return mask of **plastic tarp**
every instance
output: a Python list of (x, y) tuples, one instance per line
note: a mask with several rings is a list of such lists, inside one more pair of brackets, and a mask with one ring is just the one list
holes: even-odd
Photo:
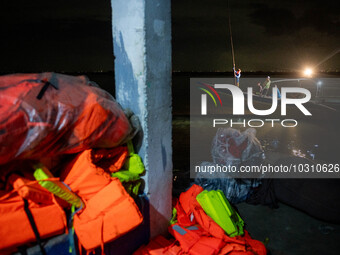
[(114, 147), (122, 143), (132, 131), (129, 121), (119, 105), (110, 94), (103, 90), (83, 76), (72, 76), (53, 73), (43, 73), (39, 74), (19, 74), (0, 76), (0, 164), (4, 164), (14, 159), (38, 159), (44, 157), (52, 157), (63, 154), (77, 153), (90, 148), (109, 148)]
[[(242, 165), (259, 165), (263, 160), (263, 150), (260, 142), (256, 137), (256, 129), (250, 128), (242, 132), (238, 130), (230, 128), (219, 128), (216, 133), (212, 141), (211, 155), (213, 162), (202, 162), (200, 166), (213, 166), (217, 164), (222, 165), (239, 167)], [(214, 178), (207, 178), (207, 173), (198, 173), (194, 182), (207, 190), (222, 190), (229, 201), (235, 204), (246, 200), (249, 196), (252, 190), (261, 184), (261, 179), (233, 178), (232, 174), (228, 175), (227, 173), (218, 173), (214, 174)]]

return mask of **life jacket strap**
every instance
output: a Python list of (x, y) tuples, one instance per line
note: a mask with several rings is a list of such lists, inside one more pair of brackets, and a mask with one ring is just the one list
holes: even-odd
[(37, 99), (40, 100), (43, 96), (46, 91), (50, 85), (57, 90), (59, 89), (58, 85), (50, 83), (47, 79), (40, 80), (42, 81), (40, 82), (45, 83), (44, 85), (37, 96)]
[(42, 244), (39, 232), (38, 231), (37, 227), (32, 214), (29, 208), (29, 204), (27, 200), (25, 199), (23, 199), (24, 203), (24, 209), (30, 223), (32, 229), (36, 237), (37, 242), (40, 248), (42, 255), (46, 255), (46, 252)]

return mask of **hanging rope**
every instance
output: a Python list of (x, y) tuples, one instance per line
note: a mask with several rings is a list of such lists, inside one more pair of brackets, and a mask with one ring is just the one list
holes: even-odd
[(229, 0), (227, 0), (228, 15), (229, 31), (230, 35), (231, 49), (232, 53), (233, 67), (234, 67), (233, 72), (235, 79), (235, 85), (237, 84), (235, 74), (235, 61), (234, 48), (232, 35), (231, 20), (230, 13)]

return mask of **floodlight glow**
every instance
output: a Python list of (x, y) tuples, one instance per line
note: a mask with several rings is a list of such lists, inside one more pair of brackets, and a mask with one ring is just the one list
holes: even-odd
[(304, 71), (304, 75), (309, 77), (313, 74), (313, 70), (309, 68), (306, 68)]

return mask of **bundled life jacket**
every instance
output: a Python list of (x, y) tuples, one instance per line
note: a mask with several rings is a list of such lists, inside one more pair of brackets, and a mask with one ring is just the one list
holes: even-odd
[(132, 130), (128, 120), (121, 108), (108, 93), (95, 86), (84, 76), (77, 77), (52, 73), (43, 73), (39, 74), (20, 74), (0, 76), (0, 164), (4, 164), (14, 159), (35, 159), (79, 152), (91, 148), (111, 148), (123, 143)]
[(99, 246), (101, 246), (102, 254), (104, 251), (104, 244), (113, 240), (130, 231), (138, 226), (142, 222), (143, 218), (137, 206), (134, 201), (126, 192), (120, 181), (116, 178), (112, 178), (111, 182), (88, 200), (84, 203), (86, 208), (74, 215), (74, 228), (81, 245), (88, 251), (93, 250)]
[[(9, 194), (4, 194), (0, 199), (0, 241), (0, 254), (8, 254), (16, 250), (17, 247), (32, 242), (36, 242), (41, 243), (40, 239), (44, 239), (64, 233), (67, 230), (65, 213), (60, 206), (55, 203), (46, 200), (44, 205), (43, 203), (38, 204), (33, 202), (29, 199), (24, 199), (16, 192), (12, 192)], [(35, 195), (28, 187), (28, 197), (31, 197), (40, 199), (43, 197)]]
[(183, 254), (183, 252), (180, 246), (176, 245), (175, 240), (169, 240), (165, 238), (162, 236), (157, 236), (157, 237), (151, 240), (148, 245), (144, 246), (146, 245), (141, 246), (138, 250), (133, 253), (133, 255), (179, 255)]
[(92, 149), (86, 150), (79, 154), (69, 163), (65, 167), (60, 179), (69, 186), (71, 190), (81, 198), (84, 203), (85, 207), (74, 215), (74, 228), (80, 243), (87, 251), (91, 251), (100, 246), (104, 252), (103, 245), (117, 238), (138, 226), (142, 222), (143, 218), (137, 206), (134, 201), (125, 190), (118, 178), (112, 178), (109, 173), (121, 168), (128, 154), (126, 146), (123, 146), (110, 149)]
[[(253, 240), (245, 229), (242, 236), (229, 237), (221, 227), (210, 217), (206, 214), (201, 206), (196, 199), (196, 198), (204, 189), (200, 186), (193, 184), (190, 189), (180, 194), (179, 203), (176, 204), (177, 218), (177, 224), (173, 224), (169, 230), (180, 243), (184, 245), (183, 249), (190, 254), (219, 254), (242, 255), (250, 254), (255, 255), (266, 255), (266, 247), (259, 241)], [(204, 253), (196, 253), (196, 249), (192, 247), (202, 247), (197, 251), (204, 249)], [(205, 243), (207, 239), (200, 239), (203, 237), (210, 237), (210, 242)], [(197, 230), (189, 229), (194, 226), (197, 227), (197, 224), (199, 226)], [(174, 226), (178, 226), (177, 231), (173, 229)]]
[(100, 150), (92, 149), (86, 150), (79, 154), (69, 163), (65, 167), (61, 175), (61, 180), (69, 186), (73, 192), (80, 196), (83, 200), (87, 200), (91, 198), (99, 191), (111, 182), (110, 172), (115, 172), (121, 168), (125, 161), (128, 153), (126, 146), (121, 146), (110, 149), (98, 149)]
[(107, 173), (101, 168), (94, 164), (93, 159), (97, 157), (92, 155), (96, 152), (91, 149), (84, 151), (80, 153), (69, 163), (65, 167), (61, 174), (60, 179), (71, 188), (71, 190), (79, 196), (84, 200), (88, 200), (111, 182), (111, 176)]
[(224, 231), (213, 219), (206, 215), (206, 214), (196, 199), (197, 195), (201, 193), (203, 189), (200, 185), (193, 184), (190, 189), (185, 192), (181, 193), (179, 199), (180, 205), (185, 213), (185, 215), (181, 215), (180, 212), (183, 210), (177, 208), (178, 222), (181, 226), (181, 221), (178, 219), (182, 218), (184, 221), (185, 217), (187, 223), (189, 221), (193, 223), (190, 225), (198, 224), (207, 232), (213, 236), (222, 239), (226, 236)]
[(187, 227), (181, 226), (178, 224), (174, 224), (169, 226), (168, 230), (175, 238), (179, 243), (184, 252), (195, 255), (199, 255), (203, 254), (208, 255), (218, 254), (218, 253), (224, 245), (223, 240), (218, 238), (213, 237), (199, 226), (200, 225), (195, 225)]
[(243, 235), (243, 229), (244, 223), (239, 215), (230, 204), (221, 190), (214, 190), (210, 191), (204, 190), (198, 195), (197, 195), (196, 199), (202, 207), (205, 212), (209, 216), (231, 237), (237, 236), (239, 235)]

